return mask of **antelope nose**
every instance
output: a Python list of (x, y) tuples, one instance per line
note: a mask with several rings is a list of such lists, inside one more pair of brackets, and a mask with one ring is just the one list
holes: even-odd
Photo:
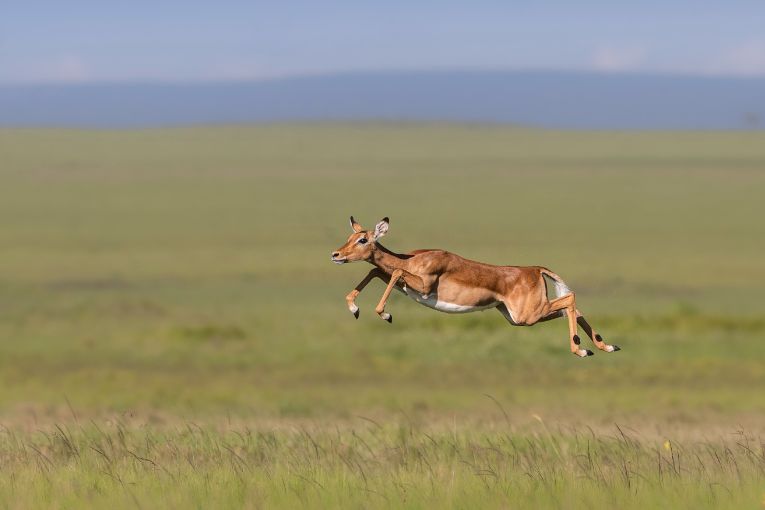
[(333, 252), (332, 254), (332, 258), (336, 258), (340, 255), (339, 252)]

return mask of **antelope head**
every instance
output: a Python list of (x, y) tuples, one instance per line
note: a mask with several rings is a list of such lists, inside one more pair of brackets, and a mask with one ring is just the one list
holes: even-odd
[(332, 253), (331, 258), (332, 262), (340, 264), (351, 262), (367, 260), (371, 257), (375, 247), (376, 241), (387, 233), (389, 225), (389, 219), (386, 217), (376, 224), (373, 230), (366, 230), (350, 216), (350, 225), (353, 231), (347, 240), (345, 244)]

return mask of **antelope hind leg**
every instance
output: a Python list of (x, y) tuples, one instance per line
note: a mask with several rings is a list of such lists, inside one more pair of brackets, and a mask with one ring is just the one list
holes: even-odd
[(578, 324), (585, 332), (595, 345), (599, 349), (605, 352), (615, 352), (621, 350), (619, 346), (605, 343), (600, 334), (597, 334), (577, 308), (576, 313), (576, 320)]
[(586, 357), (591, 356), (595, 353), (589, 350), (580, 348), (581, 340), (577, 333), (577, 318), (574, 293), (570, 293), (565, 296), (555, 299), (549, 302), (549, 306), (545, 313), (545, 317), (552, 315), (559, 316), (554, 314), (563, 310), (568, 320), (570, 344), (570, 349), (573, 354), (580, 357)]

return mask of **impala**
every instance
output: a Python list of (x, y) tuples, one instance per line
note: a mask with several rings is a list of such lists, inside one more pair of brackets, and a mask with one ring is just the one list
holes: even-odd
[[(392, 323), (392, 315), (385, 311), (386, 302), (394, 288), (421, 304), (445, 313), (465, 313), (495, 308), (513, 325), (526, 326), (565, 316), (568, 320), (571, 353), (582, 358), (594, 353), (580, 347), (580, 338), (577, 334), (577, 323), (599, 349), (608, 353), (620, 350), (618, 346), (605, 343), (600, 335), (595, 332), (576, 307), (575, 295), (557, 274), (541, 266), (497, 266), (469, 260), (447, 251), (436, 249), (415, 250), (406, 254), (397, 254), (387, 249), (377, 241), (389, 231), (389, 221), (387, 217), (378, 222), (373, 230), (366, 230), (350, 216), (350, 225), (353, 231), (346, 243), (331, 254), (331, 261), (338, 264), (365, 260), (375, 266), (357, 286), (346, 297), (347, 307), (358, 320), (359, 309), (355, 302), (356, 298), (373, 278), (380, 278), (387, 286), (375, 310), (382, 319)], [(552, 296), (548, 298), (548, 285)]]

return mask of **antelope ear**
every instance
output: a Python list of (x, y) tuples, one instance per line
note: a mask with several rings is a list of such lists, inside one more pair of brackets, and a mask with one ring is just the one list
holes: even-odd
[(389, 226), (389, 219), (390, 218), (386, 217), (376, 224), (374, 232), (374, 240), (376, 240), (383, 236), (387, 233)]
[(353, 231), (357, 233), (360, 232), (364, 230), (362, 226), (358, 223), (357, 223), (353, 217), (352, 215), (350, 218), (350, 225)]

